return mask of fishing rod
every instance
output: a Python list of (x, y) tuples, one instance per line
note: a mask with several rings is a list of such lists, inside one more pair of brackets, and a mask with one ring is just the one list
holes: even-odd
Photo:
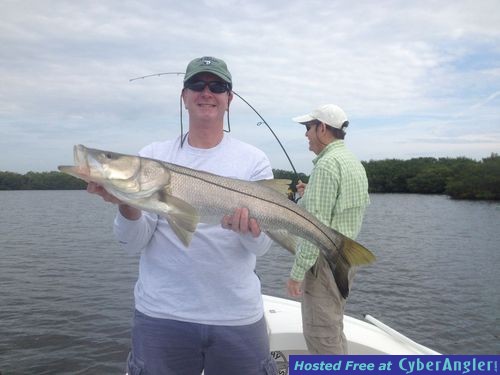
[[(301, 180), (300, 179), (292, 161), (288, 154), (283, 145), (276, 134), (271, 127), (256, 109), (246, 100), (240, 95), (234, 91), (231, 92), (239, 98), (253, 110), (262, 121), (260, 121), (255, 125), (259, 126), (265, 124), (276, 140), (280, 146), (285, 155), (289, 162), (293, 170), (295, 176), (297, 180)], [(136, 80), (165, 75), (184, 75), (184, 72), (162, 72), (164, 73), (159, 73), (138, 77), (130, 79), (129, 82), (135, 81)], [(182, 134), (182, 128), (181, 131)]]
[(136, 80), (143, 79), (156, 76), (167, 75), (174, 75), (172, 74), (179, 75), (183, 75), (186, 73), (182, 72), (166, 72), (162, 73), (159, 73), (143, 76), (130, 79), (129, 82), (131, 82)]

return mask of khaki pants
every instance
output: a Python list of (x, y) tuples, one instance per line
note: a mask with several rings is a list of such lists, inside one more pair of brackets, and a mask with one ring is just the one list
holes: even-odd
[[(341, 295), (336, 284), (331, 269), (320, 253), (316, 264), (306, 274), (304, 281), (304, 294), (302, 304), (302, 309), (303, 331), (307, 346), (310, 354), (347, 354), (348, 350), (347, 345), (347, 341), (343, 331), (343, 318), (346, 301)], [(349, 275), (349, 285), (351, 285), (354, 272), (351, 268)]]

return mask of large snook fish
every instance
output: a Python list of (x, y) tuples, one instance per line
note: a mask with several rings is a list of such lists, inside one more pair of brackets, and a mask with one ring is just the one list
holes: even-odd
[(309, 241), (319, 248), (329, 265), (341, 294), (346, 298), (349, 292), (348, 279), (348, 271), (353, 266), (368, 264), (375, 260), (375, 256), (360, 244), (323, 224), (308, 212), (288, 199), (286, 195), (287, 185), (281, 180), (267, 180), (252, 182), (229, 178), (187, 168), (153, 159), (88, 148), (78, 144), (74, 148), (74, 166), (59, 166), (59, 170), (89, 182), (94, 182), (102, 186), (110, 193), (129, 205), (164, 217), (181, 241), (188, 246), (199, 222), (213, 224), (220, 223), (221, 218), (225, 215), (233, 213), (236, 208), (248, 207), (250, 217), (255, 218), (263, 232), (294, 254), (298, 237)]

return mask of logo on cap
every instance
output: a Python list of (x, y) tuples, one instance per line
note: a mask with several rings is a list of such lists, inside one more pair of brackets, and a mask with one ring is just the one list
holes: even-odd
[(212, 57), (205, 57), (202, 59), (202, 63), (205, 65), (211, 65), (214, 60)]

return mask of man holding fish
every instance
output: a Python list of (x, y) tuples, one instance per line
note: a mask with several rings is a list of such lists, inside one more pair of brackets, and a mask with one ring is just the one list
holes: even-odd
[[(239, 374), (244, 375), (277, 375), (276, 365), (270, 354), (259, 279), (254, 272), (257, 256), (263, 255), (270, 247), (272, 241), (261, 231), (256, 219), (250, 218), (248, 208), (236, 208), (232, 215), (223, 215), (219, 224), (197, 224), (196, 212), (192, 223), (184, 224), (192, 219), (184, 214), (187, 205), (174, 197), (166, 196), (170, 212), (168, 223), (159, 215), (139, 209), (110, 194), (100, 184), (89, 182), (88, 191), (102, 196), (104, 200), (118, 204), (119, 210), (114, 223), (114, 234), (126, 250), (141, 253), (139, 275), (135, 288), (135, 311), (132, 335), (132, 348), (128, 361), (129, 375), (142, 371), (148, 374), (176, 374), (195, 375), (204, 370), (205, 375)], [(273, 178), (270, 162), (263, 152), (224, 133), (224, 118), (232, 100), (232, 77), (224, 61), (213, 57), (203, 57), (192, 60), (187, 66), (181, 98), (189, 114), (189, 132), (171, 141), (153, 143), (141, 150), (140, 156), (169, 162), (182, 166), (243, 180), (255, 181)]]
[(270, 247), (270, 238), (294, 254), (300, 238), (320, 252), (325, 272), (330, 272), (329, 280), (336, 285), (338, 295), (347, 299), (351, 267), (372, 263), (375, 257), (368, 249), (327, 225), (287, 197), (288, 181), (273, 180), (270, 164), (263, 152), (224, 133), (223, 120), (233, 97), (231, 76), (224, 62), (211, 56), (192, 60), (187, 68), (181, 98), (189, 114), (189, 132), (174, 140), (153, 143), (140, 151), (140, 156), (88, 148), (82, 145), (74, 146), (74, 166), (59, 166), (59, 170), (89, 182), (88, 191), (120, 206), (114, 225), (115, 235), (125, 249), (141, 253), (139, 275), (135, 288), (135, 311), (131, 352), (128, 363), (131, 375), (142, 370), (150, 374), (200, 374), (203, 369), (206, 375), (221, 374), (277, 374), (276, 364), (270, 355), (259, 280), (254, 272), (256, 257), (265, 253)]

